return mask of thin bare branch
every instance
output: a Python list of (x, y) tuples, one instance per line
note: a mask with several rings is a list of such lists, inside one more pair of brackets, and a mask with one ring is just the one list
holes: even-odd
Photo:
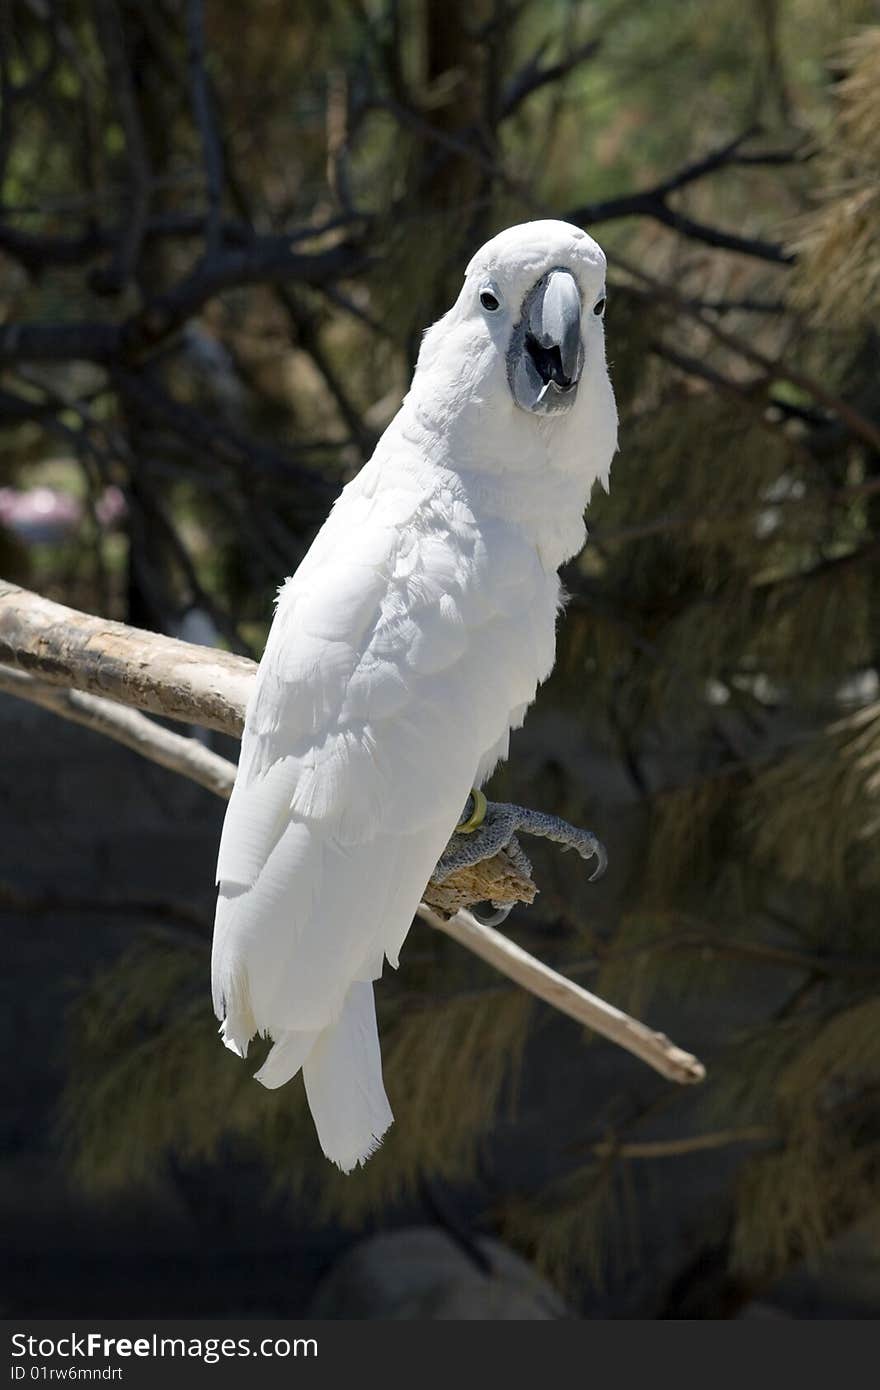
[(668, 204), (669, 195), (693, 184), (712, 174), (737, 165), (755, 166), (793, 162), (800, 157), (798, 150), (742, 153), (741, 145), (758, 131), (751, 128), (682, 168), (651, 188), (594, 203), (581, 204), (564, 215), (567, 220), (592, 227), (603, 222), (636, 216), (648, 216), (686, 237), (714, 247), (783, 265), (792, 264), (796, 257), (781, 244), (744, 236), (702, 223)]
[(754, 1125), (728, 1129), (671, 1140), (641, 1141), (627, 1141), (616, 1143), (612, 1140), (599, 1142), (592, 1146), (592, 1152), (599, 1158), (613, 1157), (647, 1159), (684, 1156), (745, 1143), (768, 1142), (779, 1136), (767, 1126)]
[(159, 765), (183, 775), (218, 795), (226, 797), (230, 795), (235, 776), (235, 765), (202, 745), (198, 740), (166, 729), (135, 710), (126, 708), (113, 701), (75, 689), (57, 687), (19, 670), (0, 664), (0, 691), (39, 705), (67, 719), (113, 739)]
[(544, 1001), (632, 1053), (668, 1079), (681, 1084), (690, 1084), (704, 1080), (706, 1070), (697, 1058), (679, 1048), (664, 1035), (653, 1030), (542, 963), (497, 931), (481, 924), (467, 911), (460, 911), (450, 919), (444, 919), (423, 904), (417, 914), (431, 926), (446, 933), (498, 970)]
[(188, 0), (186, 15), (187, 37), (187, 50), (193, 111), (201, 138), (205, 171), (208, 208), (205, 223), (205, 255), (208, 259), (221, 248), (221, 219), (224, 172), (222, 144), (218, 134), (206, 69), (206, 62), (203, 0)]
[(570, 74), (574, 69), (595, 56), (600, 51), (601, 43), (600, 39), (591, 39), (575, 47), (555, 63), (543, 63), (543, 46), (539, 48), (512, 78), (503, 92), (500, 108), (500, 119), (509, 118), (532, 94)]
[(354, 243), (346, 241), (311, 254), (298, 251), (298, 236), (270, 235), (254, 238), (244, 247), (232, 247), (201, 263), (169, 291), (148, 301), (141, 310), (119, 323), (80, 321), (62, 323), (18, 322), (0, 327), (0, 366), (22, 361), (60, 361), (83, 360), (100, 363), (133, 361), (182, 328), (185, 323), (215, 297), (228, 290), (254, 284), (277, 284), (289, 280), (316, 287), (366, 269), (368, 258)]
[(609, 261), (624, 270), (642, 284), (650, 286), (653, 296), (671, 305), (680, 313), (698, 322), (718, 343), (748, 362), (761, 368), (768, 384), (786, 381), (803, 389), (817, 402), (835, 414), (852, 436), (862, 439), (872, 450), (880, 450), (880, 426), (818, 379), (780, 358), (771, 358), (744, 339), (721, 327), (713, 315), (677, 293), (673, 286), (665, 284), (619, 253), (609, 253)]
[(103, 291), (115, 293), (121, 290), (133, 275), (139, 258), (149, 211), (151, 176), (146, 140), (128, 52), (123, 19), (114, 0), (98, 0), (95, 9), (96, 26), (104, 53), (110, 90), (115, 94), (125, 139), (130, 179), (129, 187), (130, 205), (127, 223), (116, 247), (111, 264), (103, 270), (93, 283)]

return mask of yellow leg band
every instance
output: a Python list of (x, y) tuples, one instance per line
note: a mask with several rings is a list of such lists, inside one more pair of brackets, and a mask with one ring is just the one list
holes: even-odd
[(458, 824), (456, 828), (456, 833), (473, 833), (484, 821), (487, 809), (487, 798), (481, 790), (472, 787), (471, 795), (474, 803), (474, 808), (468, 819)]

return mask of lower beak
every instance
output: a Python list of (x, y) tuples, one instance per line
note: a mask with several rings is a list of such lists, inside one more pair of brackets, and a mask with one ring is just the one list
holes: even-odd
[(581, 299), (576, 279), (566, 270), (559, 269), (550, 272), (539, 287), (529, 312), (525, 347), (546, 389), (553, 387), (558, 391), (570, 390), (577, 382), (582, 366), (581, 323)]

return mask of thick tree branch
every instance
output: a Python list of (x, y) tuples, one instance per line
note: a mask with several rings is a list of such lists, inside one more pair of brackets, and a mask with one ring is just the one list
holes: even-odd
[(256, 667), (251, 660), (222, 651), (198, 647), (167, 637), (82, 613), (0, 580), (0, 662), (16, 667), (52, 685), (71, 686), (92, 694), (107, 696), (129, 706), (180, 721), (240, 736), (248, 692)]
[(344, 241), (329, 249), (310, 254), (298, 251), (288, 236), (267, 236), (256, 238), (246, 247), (229, 249), (201, 261), (193, 272), (167, 292), (150, 301), (143, 309), (118, 327), (123, 354), (127, 356), (152, 346), (178, 329), (211, 299), (227, 290), (255, 284), (277, 284), (289, 279), (305, 285), (316, 286), (363, 270), (369, 262), (367, 256), (351, 243)]
[[(184, 774), (219, 795), (228, 798), (234, 778), (233, 765), (186, 738), (173, 734), (129, 709), (121, 709), (102, 696), (110, 694), (123, 703), (239, 736), (255, 666), (254, 662), (83, 614), (52, 602), (4, 581), (0, 581), (0, 661), (12, 664), (13, 669), (0, 667), (0, 689), (34, 702), (107, 735), (164, 766)], [(419, 915), (533, 994), (636, 1055), (668, 1079), (684, 1084), (702, 1080), (706, 1072), (699, 1061), (659, 1034), (567, 979), (464, 910), (446, 918), (423, 902)]]
[(119, 353), (119, 328), (113, 324), (94, 321), (74, 321), (65, 323), (24, 322), (10, 323), (0, 327), (0, 367), (22, 362), (49, 361), (65, 362), (79, 360), (103, 364), (113, 360)]

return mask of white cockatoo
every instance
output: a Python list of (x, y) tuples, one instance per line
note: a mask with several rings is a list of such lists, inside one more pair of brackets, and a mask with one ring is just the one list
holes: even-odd
[(386, 959), (394, 968), (423, 892), (470, 796), (508, 752), (509, 739), (554, 663), (560, 565), (585, 543), (583, 514), (595, 481), (606, 484), (617, 437), (617, 415), (604, 352), (605, 255), (595, 241), (576, 226), (545, 219), (510, 228), (490, 240), (471, 260), (456, 304), (424, 336), (410, 390), (367, 464), (344, 489), (299, 569), (283, 585), (247, 712), (238, 772), (223, 828), (217, 874), (219, 888), (212, 961), (214, 1002), (225, 1044), (242, 1057), (255, 1033), (274, 1043), (256, 1079), (277, 1088), (301, 1071), (322, 1151), (346, 1172), (373, 1153), (393, 1119), (383, 1084), (373, 989)]

